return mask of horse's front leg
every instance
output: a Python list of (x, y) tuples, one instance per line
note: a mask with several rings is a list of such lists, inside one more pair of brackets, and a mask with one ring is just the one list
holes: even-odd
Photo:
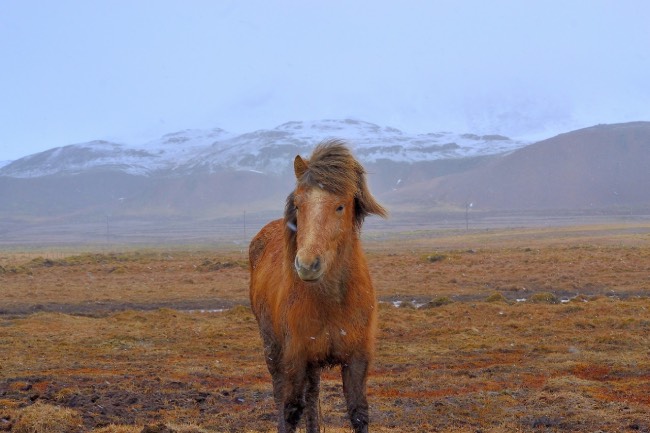
[(355, 433), (367, 433), (369, 421), (368, 406), (366, 392), (366, 381), (369, 361), (364, 356), (355, 356), (342, 366), (342, 375), (343, 389), (347, 405), (348, 413)]
[(279, 415), (279, 433), (294, 433), (300, 420), (305, 407), (305, 390), (307, 379), (307, 368), (306, 364), (299, 364), (293, 363), (292, 367), (283, 373), (282, 394), (282, 402)]
[(307, 369), (307, 379), (305, 395), (306, 405), (306, 433), (319, 433), (319, 393), (321, 368), (311, 365)]

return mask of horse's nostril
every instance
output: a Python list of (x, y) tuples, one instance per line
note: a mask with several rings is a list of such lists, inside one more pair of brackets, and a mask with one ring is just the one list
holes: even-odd
[(312, 265), (312, 271), (316, 272), (320, 270), (321, 265), (321, 261), (319, 257), (316, 257)]
[(299, 253), (294, 260), (294, 266), (296, 271), (302, 280), (309, 281), (314, 280), (320, 278), (320, 274), (322, 271), (322, 262), (320, 257), (318, 256), (311, 258), (310, 256), (309, 260), (300, 259)]

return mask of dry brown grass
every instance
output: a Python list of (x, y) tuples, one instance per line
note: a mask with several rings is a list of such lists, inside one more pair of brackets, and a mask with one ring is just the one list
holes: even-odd
[(0, 312), (69, 311), (77, 312), (131, 308), (156, 307), (186, 303), (189, 309), (205, 307), (213, 308), (215, 302), (228, 306), (246, 301), (248, 297), (247, 279), (248, 269), (242, 253), (228, 252), (217, 254), (202, 252), (135, 252), (123, 254), (86, 254), (57, 258), (50, 258), (31, 255), (25, 262), (19, 262), (12, 256), (0, 255), (0, 266), (4, 265), (5, 272), (0, 274), (6, 294), (0, 307)]
[(93, 430), (93, 433), (141, 433), (142, 428), (134, 426), (114, 425), (111, 425), (104, 427)]
[[(381, 302), (376, 362), (369, 379), (372, 432), (427, 431), (450, 433), (489, 432), (650, 432), (650, 243), (644, 230), (587, 227), (565, 230), (507, 231), (368, 243), (369, 259)], [(31, 270), (0, 274), (3, 308), (10, 313), (0, 316), (0, 430), (41, 432), (54, 430), (26, 430), (42, 419), (73, 427), (77, 421), (95, 433), (140, 433), (145, 426), (165, 426), (169, 433), (272, 432), (275, 424), (275, 411), (254, 318), (245, 305), (217, 313), (160, 308), (149, 311), (106, 312), (103, 305), (133, 302), (154, 306), (188, 305), (187, 300), (209, 303), (213, 298), (230, 300), (235, 305), (247, 303), (247, 273), (239, 253), (148, 252), (114, 257), (107, 255), (62, 258), (54, 265), (32, 256), (0, 261), (0, 265)], [(338, 369), (325, 372), (320, 401), (327, 432), (349, 432)], [(54, 310), (19, 315), (11, 306), (39, 304)], [(395, 309), (393, 299), (425, 306)], [(66, 305), (66, 314), (56, 312), (55, 305)], [(426, 259), (435, 253), (445, 257), (439, 260)], [(73, 314), (76, 307), (89, 316)]]
[(70, 409), (38, 402), (33, 405), (21, 410), (13, 427), (12, 431), (16, 433), (69, 433), (82, 432), (83, 428), (81, 416), (75, 411)]

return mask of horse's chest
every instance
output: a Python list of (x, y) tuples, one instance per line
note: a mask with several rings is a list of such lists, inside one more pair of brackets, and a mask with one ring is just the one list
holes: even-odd
[(354, 347), (350, 340), (351, 336), (346, 329), (344, 325), (323, 326), (318, 332), (313, 332), (304, 337), (303, 345), (304, 351), (309, 359), (320, 362), (329, 363), (334, 363), (338, 362), (342, 359), (349, 357)]
[(358, 345), (358, 340), (363, 332), (357, 327), (353, 327), (349, 316), (344, 310), (332, 311), (321, 311), (311, 314), (295, 317), (296, 321), (289, 329), (288, 341), (290, 352), (298, 353), (313, 361), (325, 363), (336, 363), (349, 357)]

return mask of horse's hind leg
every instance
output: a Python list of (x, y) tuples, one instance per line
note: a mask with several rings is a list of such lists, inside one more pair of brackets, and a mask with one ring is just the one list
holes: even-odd
[(306, 419), (306, 433), (319, 433), (319, 392), (321, 369), (316, 366), (309, 366), (307, 370), (307, 379), (305, 395), (306, 405), (306, 409), (305, 413)]
[(267, 365), (272, 377), (273, 394), (276, 407), (279, 415), (278, 424), (278, 432), (283, 433), (286, 431), (283, 413), (284, 409), (283, 398), (283, 386), (285, 379), (281, 369), (281, 363), (267, 356)]
[(273, 393), (276, 404), (278, 404), (281, 400), (282, 393), (281, 389), (283, 380), (281, 368), (281, 361), (280, 363), (281, 352), (279, 348), (271, 346), (272, 347), (265, 347), (265, 352), (267, 367), (272, 377)]
[(342, 373), (343, 389), (346, 400), (349, 417), (355, 433), (367, 433), (369, 420), (367, 399), (366, 394), (366, 381), (368, 366), (368, 362), (365, 358), (357, 357), (350, 360), (342, 366)]
[[(282, 368), (282, 352), (281, 345), (277, 343), (270, 329), (270, 325), (266, 326), (261, 326), (261, 335), (264, 345), (264, 355), (267, 366), (272, 378), (273, 395), (276, 407), (279, 414), (278, 427), (278, 431), (282, 433), (286, 431), (283, 413), (284, 409), (283, 388), (285, 379)], [(262, 323), (269, 323), (268, 322), (260, 322)]]

